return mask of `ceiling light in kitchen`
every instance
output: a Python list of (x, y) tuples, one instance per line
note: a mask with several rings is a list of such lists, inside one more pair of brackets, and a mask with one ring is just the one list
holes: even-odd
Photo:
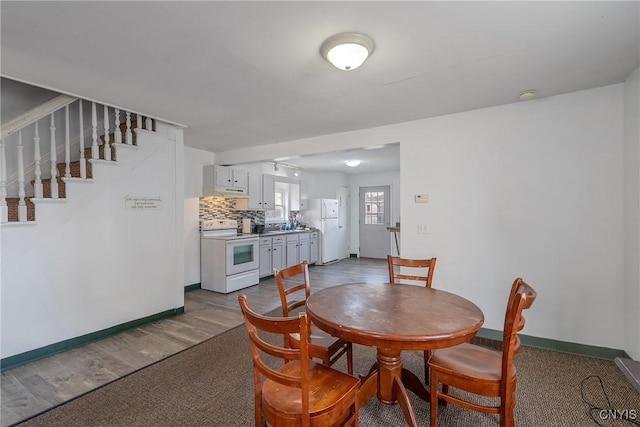
[(322, 45), (320, 50), (323, 57), (325, 58), (336, 67), (342, 70), (349, 71), (356, 69), (374, 52), (374, 43), (372, 39), (365, 35), (357, 33), (341, 33), (328, 38)]
[(522, 101), (530, 100), (536, 96), (536, 90), (525, 90), (519, 94), (518, 98)]
[(349, 160), (345, 161), (345, 164), (350, 167), (356, 167), (360, 165), (361, 164), (361, 160), (357, 160), (353, 159), (355, 160)]

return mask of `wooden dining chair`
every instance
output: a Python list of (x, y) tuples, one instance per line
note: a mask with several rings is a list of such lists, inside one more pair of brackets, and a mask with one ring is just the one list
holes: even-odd
[[(536, 291), (521, 279), (517, 277), (512, 286), (505, 316), (502, 348), (501, 352), (476, 345), (465, 343), (452, 347), (433, 351), (429, 362), (430, 374), (430, 427), (436, 427), (437, 408), (439, 398), (479, 412), (499, 414), (501, 427), (514, 427), (514, 416), (516, 381), (516, 371), (513, 359), (521, 344), (517, 334), (524, 326), (523, 310), (530, 308), (537, 295)], [(449, 385), (479, 395), (499, 398), (499, 406), (485, 406), (467, 401), (448, 393)], [(438, 390), (438, 383), (442, 383), (442, 391)]]
[[(271, 317), (260, 315), (251, 310), (250, 305), (245, 294), (238, 297), (249, 337), (253, 364), (255, 427), (275, 426), (290, 427), (296, 426), (319, 427), (358, 425), (358, 410), (356, 398), (360, 383), (359, 379), (352, 376), (311, 360), (309, 356), (309, 323), (306, 313), (290, 317)], [(286, 336), (294, 333), (300, 335), (299, 348), (295, 349), (278, 345), (267, 340), (268, 335), (273, 339), (275, 334)], [(277, 363), (278, 358), (284, 360), (282, 365)]]
[[(310, 295), (310, 284), (307, 260), (281, 270), (274, 269), (274, 275), (280, 296), (283, 316), (288, 317), (294, 309), (305, 307), (307, 299)], [(353, 366), (352, 343), (341, 340), (328, 334), (311, 324), (309, 350), (311, 357), (318, 358), (327, 366), (332, 366), (341, 356), (346, 354), (347, 362), (347, 372), (353, 375)], [(299, 347), (299, 336), (295, 334), (285, 337), (285, 345), (294, 348)]]
[[(397, 257), (391, 255), (387, 255), (389, 274), (389, 281), (393, 284), (413, 281), (424, 282), (427, 287), (431, 288), (433, 275), (437, 258), (423, 259), (412, 259)], [(415, 274), (406, 274), (409, 272), (413, 272)]]
[[(411, 282), (424, 282), (427, 288), (432, 288), (432, 280), (437, 258), (423, 259), (411, 259), (391, 256), (393, 255), (387, 255), (389, 274), (389, 280), (391, 284)], [(424, 360), (424, 372), (425, 384), (429, 384), (429, 378), (428, 361), (431, 355), (430, 349), (423, 352)]]

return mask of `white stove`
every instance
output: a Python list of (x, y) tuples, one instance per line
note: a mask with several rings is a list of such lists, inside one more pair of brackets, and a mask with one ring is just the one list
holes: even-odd
[(259, 238), (257, 234), (238, 234), (238, 224), (236, 220), (220, 219), (202, 221), (201, 228), (201, 288), (222, 293), (229, 293), (259, 283)]
[(201, 238), (208, 238), (226, 240), (245, 239), (258, 238), (259, 234), (238, 234), (238, 223), (236, 220), (218, 219), (212, 220), (204, 220), (201, 224)]

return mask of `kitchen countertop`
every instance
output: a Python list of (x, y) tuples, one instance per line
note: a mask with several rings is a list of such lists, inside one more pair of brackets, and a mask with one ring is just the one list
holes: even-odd
[(277, 230), (267, 231), (259, 234), (260, 237), (266, 237), (270, 236), (287, 234), (298, 233), (306, 233), (315, 232), (319, 230), (313, 229), (306, 229), (300, 230), (296, 229), (294, 230)]

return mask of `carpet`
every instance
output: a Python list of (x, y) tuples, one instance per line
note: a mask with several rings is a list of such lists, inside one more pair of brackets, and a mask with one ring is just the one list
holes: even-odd
[[(246, 329), (242, 325), (222, 334), (49, 410), (19, 424), (20, 427), (53, 426), (69, 427), (78, 426), (252, 426), (253, 420), (252, 370)], [(569, 427), (595, 425), (592, 414), (601, 425), (609, 426), (628, 425), (612, 419), (612, 412), (605, 412), (605, 419), (600, 419), (600, 410), (593, 407), (617, 410), (638, 422), (640, 418), (640, 397), (611, 361), (554, 352), (523, 346), (516, 358), (518, 381), (515, 417), (517, 426), (565, 426)], [(438, 426), (498, 426), (498, 416), (478, 413), (451, 404), (438, 410)], [(400, 407), (383, 405), (373, 396), (360, 411), (360, 426), (406, 426)], [(354, 344), (354, 370), (356, 374), (365, 374), (375, 359), (375, 349)], [(423, 378), (422, 352), (403, 352), (404, 366)], [(410, 398), (420, 426), (429, 424), (429, 406), (410, 392)], [(346, 371), (345, 357), (335, 367)]]

